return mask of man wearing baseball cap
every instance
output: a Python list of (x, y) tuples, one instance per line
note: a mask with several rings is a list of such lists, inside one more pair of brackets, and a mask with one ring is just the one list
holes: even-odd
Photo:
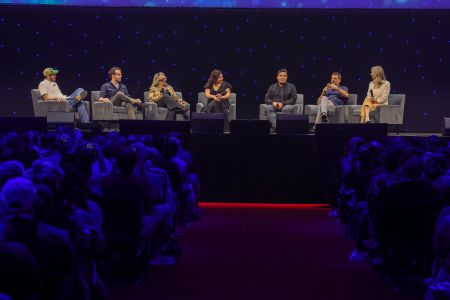
[(71, 95), (67, 96), (62, 93), (58, 86), (56, 82), (56, 76), (58, 73), (60, 71), (52, 68), (47, 68), (43, 70), (44, 80), (40, 82), (38, 88), (42, 97), (44, 101), (49, 100), (56, 100), (60, 102), (66, 102), (78, 112), (80, 119), (82, 123), (89, 123), (89, 117), (85, 106), (82, 100), (86, 98), (88, 92), (81, 88), (76, 89)]

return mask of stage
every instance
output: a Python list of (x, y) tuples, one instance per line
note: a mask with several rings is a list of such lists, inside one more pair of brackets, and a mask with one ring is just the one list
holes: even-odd
[[(345, 146), (350, 136), (345, 134), (337, 135), (235, 135), (231, 134), (217, 135), (211, 135), (191, 134), (189, 138), (191, 150), (194, 158), (196, 172), (198, 172), (202, 183), (202, 195), (201, 200), (205, 202), (250, 202), (273, 203), (317, 203), (329, 201), (329, 197), (334, 198), (333, 191), (328, 191), (326, 187), (332, 187), (337, 180), (340, 160), (345, 150)], [(388, 139), (401, 137), (406, 139), (417, 138), (425, 138), (430, 135), (418, 134), (390, 134), (386, 136), (366, 136), (366, 141), (374, 138), (383, 139)], [(439, 142), (445, 148), (450, 141), (450, 137), (438, 137)]]

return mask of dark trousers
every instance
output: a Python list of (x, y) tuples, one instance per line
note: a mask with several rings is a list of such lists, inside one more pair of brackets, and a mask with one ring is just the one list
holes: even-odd
[(230, 106), (230, 104), (228, 100), (214, 101), (216, 100), (209, 100), (205, 107), (203, 108), (203, 112), (210, 113), (225, 113), (226, 115), (228, 114), (228, 110)]
[(224, 124), (225, 131), (229, 131), (229, 110), (230, 104), (228, 100), (214, 101), (216, 100), (209, 100), (205, 107), (204, 107), (202, 111), (206, 113), (225, 113)]
[(168, 95), (164, 95), (162, 98), (157, 101), (158, 108), (159, 107), (168, 108), (168, 113), (166, 119), (167, 120), (175, 120), (177, 115), (175, 114), (180, 113), (184, 115), (185, 119), (187, 119), (187, 116), (188, 110), (186, 109), (178, 103), (175, 99)]

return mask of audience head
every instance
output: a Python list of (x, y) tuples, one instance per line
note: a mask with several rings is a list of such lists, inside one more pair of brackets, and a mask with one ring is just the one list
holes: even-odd
[(3, 187), (1, 192), (1, 196), (2, 206), (5, 212), (14, 214), (30, 212), (37, 197), (35, 187), (31, 181), (23, 177), (18, 177), (8, 180)]
[(445, 158), (443, 154), (441, 153), (430, 152), (426, 152), (422, 157), (422, 160), (424, 168), (424, 175), (428, 177), (429, 179), (434, 180), (443, 175), (444, 175), (447, 169), (447, 163)]
[(64, 173), (62, 169), (58, 166), (56, 166), (51, 163), (40, 160), (37, 160), (33, 163), (31, 168), (26, 171), (26, 177), (32, 181), (37, 184), (42, 184), (46, 185), (51, 188), (52, 192), (55, 193), (59, 191), (60, 185), (64, 177)]
[(127, 146), (128, 147), (122, 147), (119, 151), (116, 158), (116, 165), (118, 169), (121, 174), (131, 174), (133, 171), (137, 162), (136, 154), (133, 150), (132, 148)]
[(400, 169), (399, 175), (403, 177), (405, 179), (413, 180), (417, 180), (421, 178), (423, 171), (423, 164), (421, 158), (418, 156), (412, 156), (406, 161)]
[(24, 172), (24, 166), (22, 162), (16, 161), (7, 161), (1, 164), (0, 165), (0, 187), (1, 187), (10, 179), (23, 176)]

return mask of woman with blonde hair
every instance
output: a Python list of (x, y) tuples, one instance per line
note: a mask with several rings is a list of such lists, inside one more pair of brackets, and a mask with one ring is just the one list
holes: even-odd
[(367, 96), (365, 99), (361, 108), (361, 123), (370, 123), (370, 112), (375, 110), (378, 106), (383, 105), (388, 105), (388, 99), (390, 92), (391, 86), (390, 82), (386, 80), (385, 74), (383, 68), (380, 66), (375, 66), (371, 68), (371, 74), (372, 80), (369, 85)]
[(188, 119), (190, 109), (190, 105), (184, 100), (179, 97), (173, 88), (173, 87), (167, 84), (167, 76), (162, 72), (154, 74), (152, 83), (150, 87), (149, 94), (149, 100), (155, 103), (160, 107), (167, 108), (168, 112), (166, 120), (175, 120), (177, 113), (183, 115), (185, 119)]

